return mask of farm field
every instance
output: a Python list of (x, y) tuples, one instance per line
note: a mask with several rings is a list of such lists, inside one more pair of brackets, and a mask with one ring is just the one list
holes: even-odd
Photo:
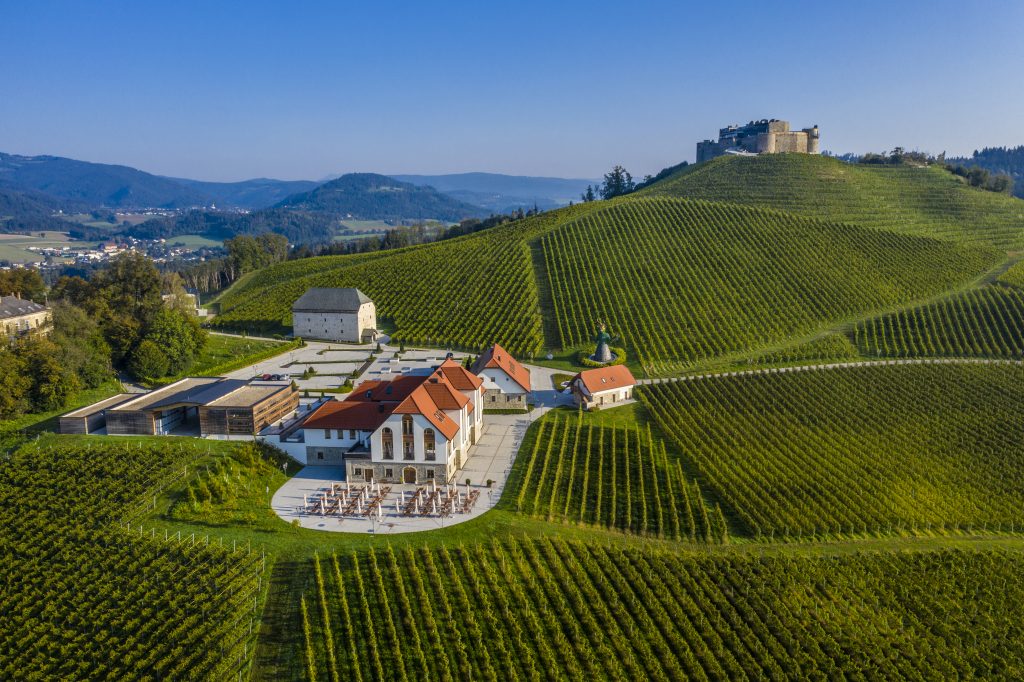
[(906, 166), (896, 167), (849, 164), (823, 156), (792, 154), (775, 154), (746, 158), (725, 156), (684, 170), (641, 191), (640, 195), (681, 197), (737, 203), (772, 208), (800, 215), (872, 228), (994, 246), (1007, 251), (1024, 247), (1024, 202), (1011, 197), (967, 186), (962, 179), (938, 167), (919, 168)]
[(722, 500), (724, 511), (741, 533), (761, 538), (912, 533), (951, 533), (981, 529), (990, 532), (1017, 532), (1023, 527), (1024, 423), (1019, 417), (1019, 406), (1024, 397), (1024, 366), (1013, 363), (891, 365), (726, 377), (704, 380), (666, 382), (644, 387), (637, 393), (660, 427), (700, 474), (698, 480)]
[(180, 235), (167, 239), (167, 246), (173, 246), (178, 245), (195, 249), (204, 248), (219, 248), (223, 246), (223, 240), (216, 240), (194, 234), (192, 235)]
[(718, 559), (569, 542), (553, 539), (509, 539), (452, 547), (394, 549), (390, 547), (313, 558), (303, 567), (315, 577), (301, 596), (302, 670), (280, 679), (336, 680), (455, 679), (833, 679), (848, 675), (872, 678), (1014, 678), (1024, 672), (1024, 634), (1018, 614), (1024, 598), (1024, 561), (1019, 554), (942, 552), (926, 554), (863, 555), (838, 559), (737, 557)]
[(678, 456), (669, 454), (660, 438), (656, 439), (649, 428), (608, 426), (581, 412), (575, 415), (565, 413), (549, 415), (534, 424), (517, 458), (500, 506), (537, 518), (570, 523), (592, 525), (693, 542), (725, 542), (728, 537), (728, 526), (719, 508), (706, 505), (699, 487), (683, 473)]
[(196, 677), (225, 679), (249, 672), (253, 646), (252, 623), (259, 619), (263, 563), (260, 554), (201, 539), (166, 538), (124, 524), (140, 515), (139, 504), (171, 478), (182, 475), (187, 465), (209, 445), (191, 441), (144, 442), (137, 440), (99, 442), (51, 437), (37, 443), (26, 444), (11, 454), (0, 471), (0, 560), (6, 584), (0, 592), (0, 675), (6, 679), (99, 679)]
[(1024, 290), (1006, 286), (990, 285), (967, 291), (922, 307), (902, 311), (858, 323), (854, 328), (853, 339), (858, 349), (867, 356), (884, 357), (997, 357), (1024, 358)]
[(96, 242), (91, 242), (72, 240), (66, 232), (60, 232), (47, 231), (30, 235), (7, 233), (0, 233), (0, 260), (5, 260), (14, 263), (34, 263), (43, 261), (42, 256), (27, 249), (29, 247), (36, 247), (43, 248), (52, 247), (61, 248), (65, 246), (80, 248), (91, 248), (96, 246)]
[(799, 336), (853, 316), (934, 295), (968, 281), (1001, 260), (994, 250), (955, 245), (937, 240), (806, 220), (779, 213), (740, 206), (661, 198), (621, 202), (550, 231), (541, 238), (560, 347), (575, 347), (589, 342), (596, 318), (606, 321), (652, 376), (670, 375), (703, 359), (750, 351), (793, 336)]
[(330, 256), (293, 261), (255, 273), (218, 298), (221, 312), (213, 324), (225, 329), (249, 328), (265, 332), (289, 330), (291, 304), (309, 287), (357, 286), (376, 303), (378, 319), (397, 327), (392, 337), (397, 342), (477, 350), (497, 341), (511, 352), (526, 357), (540, 353), (544, 346), (539, 296), (532, 268), (531, 252), (524, 236), (547, 228), (572, 215), (591, 210), (587, 207), (572, 207), (521, 221), (515, 227), (389, 252), (351, 256)]

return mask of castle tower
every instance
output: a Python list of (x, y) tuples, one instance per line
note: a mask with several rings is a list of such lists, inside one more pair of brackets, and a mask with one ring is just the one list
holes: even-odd
[(820, 154), (820, 135), (818, 126), (815, 125), (811, 127), (803, 130), (807, 135), (807, 148), (806, 153), (811, 154)]

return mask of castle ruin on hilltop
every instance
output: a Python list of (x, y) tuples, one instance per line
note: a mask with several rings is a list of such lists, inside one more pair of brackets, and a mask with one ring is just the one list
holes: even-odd
[(697, 143), (697, 164), (726, 154), (798, 153), (811, 154), (819, 154), (819, 130), (817, 125), (797, 131), (790, 131), (789, 122), (775, 119), (761, 119), (742, 126), (733, 125), (720, 129), (718, 141), (706, 140)]

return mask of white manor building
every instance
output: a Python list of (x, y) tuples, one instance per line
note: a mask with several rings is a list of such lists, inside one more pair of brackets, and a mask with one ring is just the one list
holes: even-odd
[(433, 480), (440, 484), (452, 482), (457, 471), (463, 467), (482, 430), (483, 422), (483, 381), (450, 358), (430, 372), (403, 375), (391, 380), (373, 380), (360, 383), (344, 401), (329, 400), (312, 411), (297, 428), (286, 429), (266, 439), (281, 447), (308, 465), (345, 465), (347, 480), (401, 483), (421, 483)]
[(310, 288), (292, 305), (293, 333), (295, 337), (354, 343), (371, 343), (377, 339), (375, 304), (357, 288)]

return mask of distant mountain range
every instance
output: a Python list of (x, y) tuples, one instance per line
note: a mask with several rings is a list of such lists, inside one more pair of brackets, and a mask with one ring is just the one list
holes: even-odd
[(292, 195), (278, 203), (276, 207), (331, 214), (360, 219), (394, 220), (413, 219), (433, 219), (456, 221), (470, 217), (480, 217), (487, 214), (485, 209), (459, 200), (428, 186), (418, 186), (410, 183), (398, 181), (390, 177), (371, 173), (352, 173), (340, 177), (308, 191)]
[[(260, 178), (234, 182), (212, 182), (160, 176), (126, 166), (95, 163), (54, 156), (28, 156), (0, 153), (0, 231), (68, 230), (81, 237), (100, 239), (121, 233), (153, 238), (200, 234), (219, 239), (271, 230), (285, 235), (294, 243), (331, 240), (344, 218), (392, 221), (436, 219), (451, 222), (537, 206), (544, 210), (564, 205), (578, 198), (592, 180), (477, 173), (387, 176), (369, 173), (350, 173), (324, 182)], [(71, 214), (128, 212), (143, 209), (179, 210), (179, 215), (154, 219), (136, 226), (89, 227), (68, 220)]]
[(543, 210), (566, 205), (572, 201), (578, 201), (589, 184), (601, 184), (598, 180), (524, 176), (517, 176), (477, 172), (443, 175), (389, 175), (394, 179), (420, 186), (429, 186), (463, 201), (477, 205), (497, 213), (506, 213), (519, 208), (530, 208), (535, 205)]

